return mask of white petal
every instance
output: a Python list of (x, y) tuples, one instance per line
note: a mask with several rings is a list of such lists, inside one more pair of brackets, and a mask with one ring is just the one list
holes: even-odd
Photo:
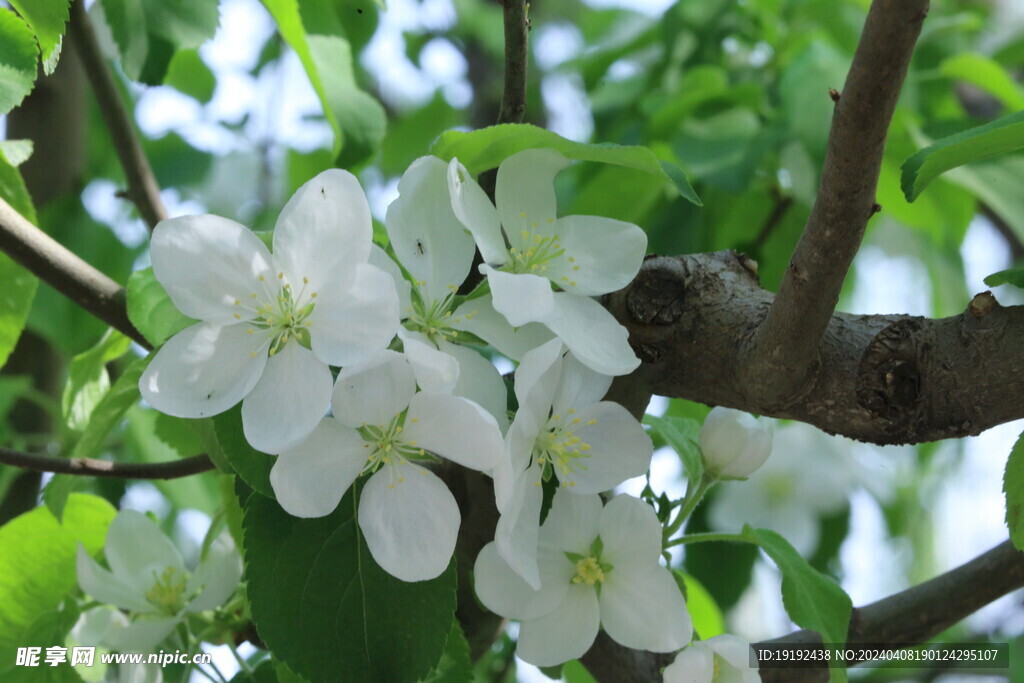
[(179, 217), (162, 221), (155, 227), (151, 240), (151, 254), (154, 274), (179, 310), (191, 317), (222, 325), (237, 322), (236, 313), (246, 319), (254, 317), (233, 302), (249, 300), (252, 293), (262, 293), (264, 289), (258, 278), (262, 275), (269, 279), (272, 273), (272, 259), (266, 247), (254, 233), (236, 222), (213, 215)]
[(412, 397), (402, 435), (403, 442), (426, 450), (471, 469), (482, 471), (488, 470), (495, 466), (503, 450), (503, 440), (495, 419), (480, 406), (465, 398), (450, 395), (421, 392)]
[(255, 329), (246, 324), (237, 324), (223, 327), (206, 323), (201, 323), (185, 329), (175, 335), (157, 352), (140, 378), (139, 386), (143, 398), (158, 411), (177, 417), (196, 418), (212, 416), (228, 410), (248, 394), (260, 379), (267, 361), (268, 337), (259, 330), (247, 335), (248, 329)]
[(549, 329), (562, 339), (576, 357), (587, 366), (600, 373), (613, 376), (628, 374), (641, 364), (628, 343), (628, 331), (605, 309), (597, 302), (589, 298), (565, 293), (555, 293), (554, 298), (554, 313), (544, 320)]
[(122, 663), (118, 665), (117, 671), (119, 683), (164, 683), (162, 668), (158, 668), (152, 665), (139, 663)]
[(450, 355), (439, 350), (427, 341), (426, 336), (400, 328), (399, 335), (403, 342), (405, 356), (412, 369), (418, 385), (422, 391), (438, 393), (452, 393), (460, 375), (460, 367), (458, 361)]
[(606, 574), (600, 597), (600, 610), (603, 627), (614, 640), (627, 647), (655, 652), (668, 652), (679, 649), (689, 643), (693, 634), (692, 623), (680, 590), (668, 570), (658, 565), (655, 559), (646, 570), (629, 570), (616, 566)]
[(570, 585), (564, 598), (553, 611), (539, 618), (523, 621), (520, 628), (517, 650), (518, 657), (539, 667), (553, 666), (581, 657), (593, 644), (600, 626), (600, 614), (596, 592), (592, 586)]
[(503, 315), (494, 310), (492, 295), (488, 294), (479, 298), (465, 302), (454, 311), (450, 324), (452, 328), (466, 331), (476, 335), (493, 346), (504, 355), (518, 362), (527, 351), (541, 345), (553, 338), (554, 334), (544, 325), (539, 323), (531, 323), (515, 328), (510, 325)]
[(599, 532), (603, 545), (602, 559), (606, 560), (618, 569), (635, 566), (646, 567), (657, 563), (662, 550), (662, 528), (652, 507), (640, 499), (627, 495), (619, 495), (607, 503), (602, 511)]
[(647, 245), (647, 237), (643, 230), (636, 225), (608, 218), (588, 216), (567, 216), (556, 222), (556, 229), (565, 252), (564, 257), (549, 261), (547, 276), (571, 293), (586, 296), (595, 296), (619, 290), (631, 282), (639, 270), (645, 256)]
[(485, 273), (490, 284), (494, 309), (502, 314), (513, 328), (533, 322), (544, 321), (556, 313), (554, 298), (550, 282), (546, 278), (530, 274), (510, 274), (482, 265), (480, 271)]
[(169, 636), (180, 621), (181, 617), (159, 617), (155, 618), (137, 619), (127, 626), (112, 628), (105, 640), (105, 644), (112, 649), (122, 652), (152, 652), (156, 646)]
[(524, 354), (515, 376), (515, 394), (521, 410), (525, 408), (532, 410), (542, 423), (546, 422), (561, 378), (561, 367), (565, 348), (561, 340), (556, 338)]
[(483, 605), (496, 614), (508, 618), (523, 620), (537, 618), (553, 610), (563, 599), (570, 584), (571, 576), (565, 577), (564, 572), (554, 571), (544, 577), (541, 590), (535, 590), (500, 557), (495, 543), (491, 542), (484, 546), (476, 560), (473, 573), (476, 593)]
[(533, 589), (538, 590), (542, 587), (538, 558), (540, 515), (543, 499), (540, 467), (534, 465), (517, 478), (509, 507), (499, 518), (495, 532), (495, 542), (499, 554), (517, 574), (523, 578)]
[(398, 185), (399, 197), (388, 207), (385, 222), (392, 245), (399, 260), (417, 281), (425, 283), (421, 288), (428, 304), (444, 299), (464, 281), (470, 270), (476, 249), (473, 237), (454, 213), (448, 187), (447, 165), (438, 158), (428, 156), (417, 159), (403, 175)]
[(452, 159), (448, 167), (448, 185), (452, 209), (459, 221), (471, 232), (485, 263), (500, 265), (504, 264), (508, 256), (497, 212), (484, 191), (456, 159)]
[(152, 588), (158, 576), (169, 568), (179, 577), (184, 577), (186, 572), (180, 552), (156, 524), (143, 514), (133, 510), (124, 510), (119, 513), (109, 526), (104, 548), (106, 560), (113, 574), (143, 595)]
[[(493, 478), (497, 509), (503, 514), (507, 514), (512, 508), (516, 485), (518, 479), (530, 464), (533, 448), (543, 424), (531, 411), (520, 408), (506, 436), (504, 450), (491, 472)], [(537, 478), (539, 476), (539, 466), (534, 465), (538, 470)]]
[(406, 409), (416, 389), (413, 371), (403, 355), (394, 351), (386, 350), (380, 352), (365, 362), (341, 369), (336, 379), (332, 399), (333, 414), (343, 424), (356, 429), (364, 424), (386, 427), (394, 417)]
[(368, 259), (372, 237), (372, 221), (365, 195), (356, 178), (349, 172), (338, 169), (330, 169), (319, 174), (300, 187), (281, 211), (276, 224), (273, 237), (275, 263), (286, 275), (294, 288), (300, 285), (305, 276), (314, 289), (331, 285), (343, 290), (352, 281), (354, 268)]
[(79, 585), (83, 591), (97, 601), (114, 605), (121, 608), (139, 612), (154, 612), (158, 611), (145, 598), (143, 592), (123, 581), (99, 565), (85, 550), (83, 546), (79, 544), (77, 553), (76, 566)]
[(495, 201), (501, 221), (506, 233), (513, 245), (520, 244), (520, 235), (524, 229), (527, 233), (546, 235), (554, 234), (554, 226), (557, 210), (554, 182), (556, 174), (570, 164), (569, 160), (558, 151), (541, 148), (525, 150), (509, 157), (499, 167), (496, 182)]
[(677, 655), (673, 663), (663, 671), (664, 683), (713, 683), (714, 673), (714, 655), (704, 642), (696, 641)]
[(332, 376), (329, 368), (310, 351), (292, 340), (268, 360), (262, 378), (244, 400), (242, 406), (243, 432), (248, 442), (257, 450), (274, 454), (296, 445), (313, 431), (330, 406), (332, 386)]
[(242, 560), (230, 537), (226, 535), (211, 544), (205, 557), (201, 559), (196, 569), (191, 576), (185, 589), (190, 594), (197, 590), (201, 591), (185, 606), (185, 612), (195, 613), (217, 608), (230, 598), (237, 588), (242, 576)]
[(317, 356), (329, 365), (343, 366), (363, 361), (378, 351), (385, 349), (394, 337), (399, 327), (399, 302), (392, 278), (382, 270), (367, 264), (355, 266), (355, 278), (349, 290), (324, 292), (320, 296), (309, 318), (311, 345)]
[(371, 477), (363, 489), (358, 510), (358, 522), (374, 560), (387, 572), (404, 581), (421, 581), (435, 578), (447, 568), (453, 554), (460, 522), (459, 509), (451, 493), (440, 479), (422, 467), (408, 464), (384, 467)]
[(567, 474), (558, 473), (560, 483), (570, 485), (576, 493), (597, 493), (611, 489), (630, 478), (644, 474), (649, 469), (653, 450), (651, 441), (639, 422), (621, 405), (613, 402), (601, 402), (577, 411), (572, 417), (581, 421), (572, 428), (573, 435), (581, 440), (575, 447), (580, 448), (587, 443), (591, 449), (578, 451), (584, 456), (579, 461), (586, 467), (575, 468)]
[(304, 518), (323, 517), (333, 512), (366, 463), (371, 451), (358, 432), (343, 425), (334, 418), (324, 418), (310, 436), (296, 447), (283, 452), (278, 456), (270, 474), (270, 481), (279, 504), (291, 515)]
[(114, 628), (126, 626), (129, 622), (127, 615), (116, 607), (108, 605), (102, 605), (87, 610), (81, 614), (69, 634), (69, 638), (84, 646), (101, 646), (107, 634)]
[(552, 402), (553, 412), (564, 414), (570, 409), (579, 409), (597, 403), (604, 397), (612, 383), (612, 377), (596, 372), (582, 363), (570, 353), (564, 357), (561, 367), (561, 376), (557, 391)]
[(392, 278), (398, 295), (400, 316), (404, 320), (412, 311), (411, 291), (412, 285), (403, 275), (401, 270), (391, 257), (380, 246), (372, 244), (368, 263), (387, 273)]
[(495, 418), (502, 432), (507, 431), (509, 424), (507, 405), (507, 389), (500, 373), (490, 361), (473, 349), (448, 342), (442, 341), (439, 346), (440, 350), (456, 359), (459, 366), (458, 379), (452, 393), (469, 399), (479, 404)]
[[(751, 667), (751, 662), (756, 660), (750, 644), (746, 640), (731, 634), (721, 634), (705, 641), (705, 645), (724, 661), (726, 666), (730, 666), (737, 670), (731, 673), (739, 674), (733, 679), (738, 683), (754, 683), (761, 681), (756, 668)], [(723, 675), (723, 683), (727, 680)]]
[(542, 550), (565, 551), (580, 554), (588, 553), (592, 543), (597, 538), (602, 507), (600, 497), (596, 495), (578, 495), (560, 490), (553, 498), (551, 508), (540, 533), (540, 543)]

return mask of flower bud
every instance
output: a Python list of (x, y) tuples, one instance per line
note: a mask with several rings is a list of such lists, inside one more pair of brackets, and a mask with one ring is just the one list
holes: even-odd
[(745, 412), (716, 406), (708, 415), (701, 430), (700, 442), (706, 473), (715, 479), (739, 479), (748, 477), (765, 463), (772, 450), (772, 437), (767, 425)]

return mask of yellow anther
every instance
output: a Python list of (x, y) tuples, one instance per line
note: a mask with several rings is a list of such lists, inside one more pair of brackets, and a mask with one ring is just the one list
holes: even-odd
[(283, 272), (279, 272), (278, 276), (278, 279), (283, 279)]
[(239, 319), (240, 321), (241, 317), (240, 314), (236, 313), (234, 313), (233, 316), (235, 319)]
[(398, 482), (399, 483), (403, 483), (404, 481), (404, 477), (399, 477)]
[(593, 425), (598, 423), (597, 419), (590, 419), (592, 420), (588, 420), (586, 424), (589, 425)]
[(311, 298), (316, 298), (318, 295), (318, 293), (314, 292), (310, 294)]
[(410, 422), (411, 421), (412, 423), (416, 423), (420, 420), (417, 418), (411, 418)]
[(234, 305), (238, 305), (240, 304), (240, 300), (236, 298), (234, 301)]
[(255, 331), (251, 328), (250, 328), (246, 330), (247, 334), (253, 334), (254, 332)]
[(581, 419), (579, 418), (573, 418), (572, 423), (573, 424), (577, 424), (581, 422)]
[(409, 441), (409, 445), (412, 446), (416, 446), (417, 441)]
[(554, 222), (554, 218), (548, 218), (546, 222), (550, 224)]
[(520, 213), (520, 217), (525, 218), (526, 218), (527, 215), (525, 211), (521, 211)]
[(261, 274), (258, 278), (260, 282), (261, 282), (265, 281), (265, 277), (262, 275)]
[(561, 419), (561, 415), (559, 414), (555, 414), (552, 419), (557, 421)]
[(575, 408), (570, 408), (567, 412), (567, 414), (571, 415), (575, 413), (576, 412)]
[(309, 282), (308, 277), (303, 277), (303, 284), (308, 284)]
[(250, 297), (254, 299), (258, 298), (258, 295), (255, 293), (251, 293)]
[(585, 443), (580, 446), (581, 450), (585, 451), (589, 451), (591, 448), (590, 444)]
[(531, 224), (534, 228), (538, 227), (538, 223), (535, 221), (534, 220)]
[(250, 357), (251, 359), (255, 359), (256, 357), (256, 353), (254, 350), (252, 353), (251, 351)]
[(576, 265), (578, 266), (574, 266), (573, 269), (574, 271), (578, 271), (580, 268), (580, 266)]

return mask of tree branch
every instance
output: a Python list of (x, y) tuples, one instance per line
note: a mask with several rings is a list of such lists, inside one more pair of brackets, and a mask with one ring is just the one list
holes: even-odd
[(772, 304), (773, 295), (758, 286), (755, 263), (741, 255), (727, 251), (678, 257), (648, 257), (632, 285), (608, 297), (607, 306), (630, 333), (630, 342), (644, 364), (629, 378), (648, 392), (809, 423), (826, 431), (877, 444), (915, 443), (973, 435), (999, 424), (1024, 417), (1024, 348), (1018, 343), (1024, 332), (1024, 306), (1002, 307), (988, 291), (976, 296), (963, 314), (940, 320), (902, 315), (857, 315), (838, 313), (831, 317), (821, 343), (820, 366), (800, 398), (779, 408), (769, 387), (781, 370), (769, 364), (751, 379), (750, 369), (738, 369), (749, 334)]
[(84, 69), (99, 103), (100, 110), (125, 173), (127, 184), (126, 196), (132, 201), (151, 230), (160, 222), (168, 217), (159, 192), (159, 187), (133, 126), (132, 120), (122, 100), (113, 76), (104, 59), (85, 8), (84, 0), (76, 0), (72, 6), (69, 27), (83, 64)]
[(503, 0), (505, 57), (504, 74), (504, 90), (497, 123), (519, 123), (523, 120), (526, 108), (527, 86), (529, 19), (526, 0)]
[(114, 281), (67, 249), (31, 223), (0, 198), (0, 249), (20, 264), (99, 319), (128, 336), (148, 350), (152, 347), (128, 319), (124, 289)]
[(132, 479), (159, 479), (164, 480), (184, 477), (215, 469), (212, 461), (204, 454), (178, 460), (158, 463), (122, 463), (86, 458), (67, 458), (25, 453), (0, 447), (0, 463), (34, 471), (85, 476)]
[[(817, 365), (821, 363), (821, 345), (850, 265), (859, 248), (868, 219), (876, 212), (875, 196), (886, 135), (917, 38), (929, 6), (928, 0), (873, 0), (841, 97), (837, 102), (819, 191), (813, 209), (767, 316), (755, 332), (741, 361), (749, 384), (770, 405), (781, 405), (798, 398)], [(763, 383), (765, 367), (772, 369), (770, 382)]]

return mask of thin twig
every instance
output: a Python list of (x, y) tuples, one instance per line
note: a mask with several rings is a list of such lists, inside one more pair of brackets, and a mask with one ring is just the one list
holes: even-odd
[(759, 250), (763, 247), (765, 243), (779, 225), (787, 212), (794, 202), (793, 196), (782, 196), (776, 193), (776, 200), (772, 210), (763, 224), (754, 242), (755, 249)]
[(124, 289), (110, 278), (67, 249), (31, 223), (0, 198), (0, 249), (37, 276), (99, 319), (128, 336), (148, 350), (152, 347), (128, 319)]
[(111, 72), (103, 57), (94, 31), (86, 11), (84, 0), (76, 0), (72, 7), (69, 30), (72, 34), (88, 79), (100, 105), (100, 110), (125, 173), (128, 188), (125, 194), (135, 205), (151, 231), (158, 222), (168, 217), (160, 195), (158, 183), (134, 129), (132, 120), (125, 106)]
[(979, 207), (982, 214), (989, 220), (1004, 239), (1010, 252), (1011, 259), (1015, 264), (1024, 259), (1024, 243), (1014, 230), (1004, 218), (993, 210), (988, 204), (982, 203)]
[(529, 34), (528, 3), (524, 0), (503, 0), (505, 52), (504, 79), (504, 90), (497, 123), (519, 123), (523, 120), (526, 108), (528, 57), (528, 38)]
[(214, 469), (214, 465), (207, 455), (203, 454), (179, 460), (155, 463), (122, 463), (86, 458), (65, 458), (45, 455), (31, 454), (0, 447), (0, 463), (34, 471), (85, 476), (132, 479), (174, 479), (196, 474)]
[(818, 195), (802, 235), (780, 285), (776, 299), (742, 355), (742, 369), (753, 394), (762, 396), (767, 404), (782, 404), (800, 394), (818, 365), (819, 346), (835, 308), (848, 269), (859, 248), (869, 218), (877, 211), (875, 196), (886, 136), (919, 32), (929, 6), (928, 0), (873, 0), (841, 97), (837, 101)]

